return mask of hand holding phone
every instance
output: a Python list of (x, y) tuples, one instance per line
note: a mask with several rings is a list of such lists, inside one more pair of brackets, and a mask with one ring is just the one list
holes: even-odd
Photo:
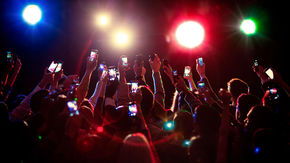
[(265, 72), (270, 79), (274, 79), (274, 73), (272, 69), (270, 68), (268, 68), (268, 70), (267, 68)]
[(92, 49), (90, 55), (90, 61), (93, 61), (97, 59), (98, 51), (97, 49)]
[(198, 88), (199, 92), (204, 92), (205, 90), (205, 83), (203, 82), (198, 82)]
[(138, 112), (137, 105), (136, 103), (131, 103), (133, 104), (129, 104), (128, 109), (129, 113), (128, 111), (129, 116), (136, 116)]
[(201, 66), (205, 65), (204, 64), (203, 59), (201, 56), (199, 59), (198, 57), (198, 64)]
[(134, 82), (132, 83), (131, 84), (131, 89), (132, 93), (137, 93), (139, 86), (138, 88), (138, 83)]
[(48, 69), (51, 73), (58, 72), (62, 69), (62, 63), (60, 62), (56, 62), (52, 61)]
[(52, 61), (48, 69), (52, 74), (55, 70), (58, 64), (53, 61)]
[(189, 66), (185, 66), (184, 73), (184, 77), (189, 77), (191, 72), (191, 67)]
[(124, 56), (121, 58), (122, 62), (123, 67), (124, 66), (128, 66), (128, 58), (125, 56)]
[(114, 81), (117, 75), (116, 69), (114, 68), (109, 68), (108, 71), (109, 75), (109, 79), (110, 81)]
[(67, 102), (67, 106), (69, 110), (70, 116), (79, 115), (78, 106), (77, 107), (77, 103), (74, 99), (74, 101), (69, 101)]
[(200, 78), (204, 78), (205, 76), (205, 64), (203, 58), (201, 58), (201, 57), (197, 59), (196, 62), (196, 70), (200, 77)]

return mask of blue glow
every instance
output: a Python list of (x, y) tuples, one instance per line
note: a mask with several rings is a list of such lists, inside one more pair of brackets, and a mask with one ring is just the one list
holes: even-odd
[(28, 5), (24, 8), (24, 9), (22, 13), (22, 18), (23, 16), (24, 21), (30, 25), (35, 25), (41, 20), (42, 16), (42, 12), (39, 6), (32, 4)]
[(254, 154), (258, 154), (260, 152), (261, 148), (260, 147), (256, 147), (254, 152), (256, 153)]
[(184, 140), (182, 144), (183, 147), (190, 147), (192, 143), (192, 141), (188, 140)]
[(168, 121), (164, 123), (163, 127), (165, 131), (170, 131), (174, 130), (175, 126), (175, 125), (173, 121)]

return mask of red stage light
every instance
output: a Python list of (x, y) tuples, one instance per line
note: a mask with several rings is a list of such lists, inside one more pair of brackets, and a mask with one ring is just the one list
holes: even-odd
[(175, 36), (179, 44), (187, 48), (191, 48), (190, 49), (194, 48), (198, 46), (203, 42), (205, 35), (205, 31), (202, 25), (199, 23), (195, 21), (187, 21), (185, 22), (184, 22), (177, 27), (175, 34)]

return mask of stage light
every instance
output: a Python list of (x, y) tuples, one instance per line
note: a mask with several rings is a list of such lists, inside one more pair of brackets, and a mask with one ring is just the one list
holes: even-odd
[(202, 26), (202, 25), (195, 21), (187, 21), (185, 22), (184, 22), (178, 26), (175, 35), (177, 40), (179, 44), (187, 48), (189, 48), (191, 49), (196, 47), (202, 43), (204, 39), (205, 33), (204, 29)]
[(114, 40), (116, 44), (117, 45), (121, 47), (123, 47), (128, 46), (130, 37), (130, 35), (127, 31), (121, 30), (122, 31), (118, 31), (115, 33)]
[(30, 25), (34, 25), (38, 23), (41, 20), (42, 16), (42, 12), (40, 8), (36, 5), (27, 5), (24, 9), (22, 15), (23, 18), (25, 22), (26, 22)]
[(246, 35), (250, 35), (255, 33), (256, 31), (256, 25), (254, 21), (250, 19), (246, 19), (242, 21), (240, 26), (240, 30), (246, 34)]
[(100, 14), (99, 16), (98, 14), (97, 21), (97, 25), (101, 27), (103, 27), (108, 26), (110, 22), (110, 18), (109, 15), (105, 14)]

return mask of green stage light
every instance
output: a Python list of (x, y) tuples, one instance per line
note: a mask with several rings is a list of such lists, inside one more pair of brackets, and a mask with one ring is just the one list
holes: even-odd
[(244, 19), (241, 24), (240, 26), (240, 30), (246, 34), (247, 35), (251, 35), (255, 33), (256, 31), (256, 23), (251, 19)]

